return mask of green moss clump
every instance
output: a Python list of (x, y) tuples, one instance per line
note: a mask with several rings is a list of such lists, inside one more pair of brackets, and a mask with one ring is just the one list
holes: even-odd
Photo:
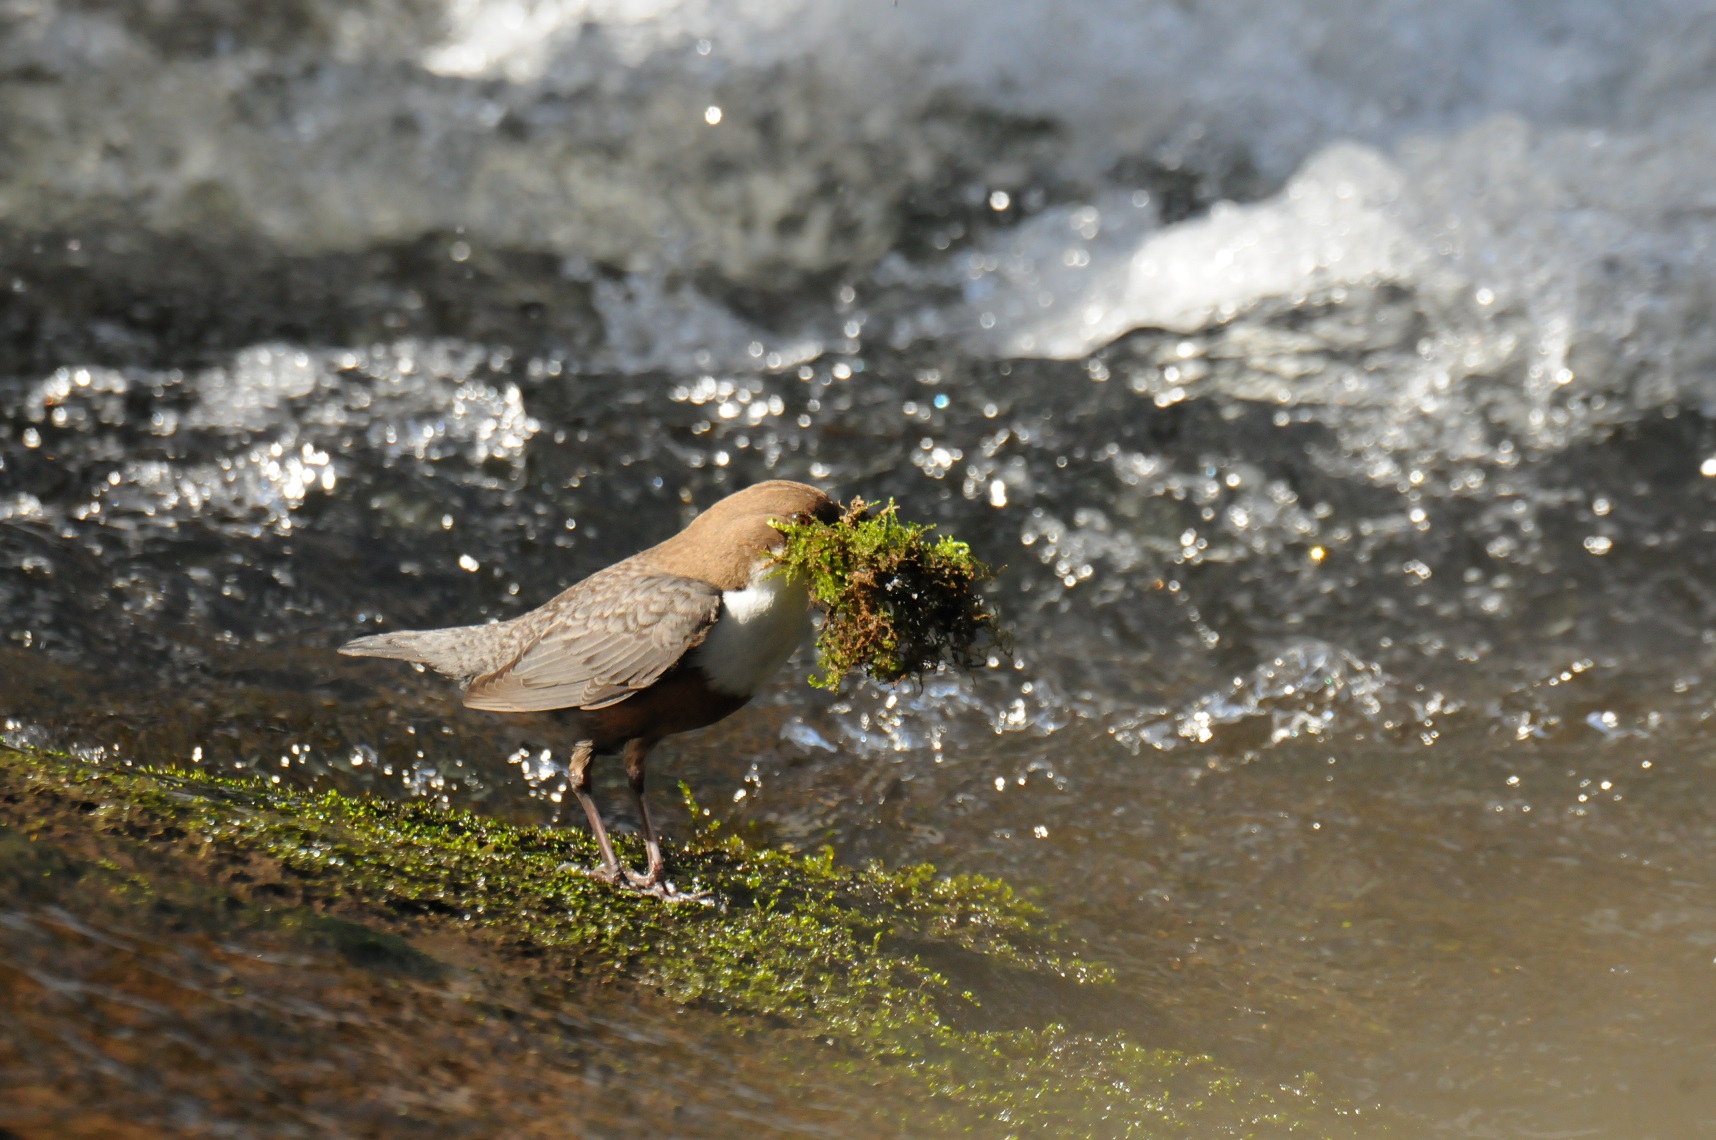
[(977, 591), (995, 576), (991, 568), (973, 556), (968, 545), (948, 536), (932, 537), (934, 527), (902, 521), (892, 500), (879, 509), (854, 496), (836, 522), (775, 523), (788, 541), (775, 557), (783, 573), (802, 578), (826, 613), (818, 636), (819, 672), (809, 679), (812, 685), (836, 691), (844, 674), (860, 668), (887, 684), (930, 672), (945, 664), (971, 669), (982, 661), (980, 646), (1003, 643), (995, 617)]
[[(763, 1048), (789, 1038), (793, 1048), (824, 1049), (860, 1083), (889, 1090), (905, 1131), (1132, 1136), (1273, 1134), (1293, 1128), (1317, 1103), (1281, 1086), (1245, 1080), (1205, 1056), (1138, 1045), (1124, 1028), (1150, 1021), (1148, 1008), (1114, 987), (1111, 974), (1003, 882), (975, 875), (940, 877), (931, 866), (843, 868), (828, 851), (808, 857), (753, 848), (709, 823), (669, 857), (679, 883), (708, 890), (714, 905), (674, 905), (600, 883), (582, 871), (599, 857), (584, 831), (517, 826), (434, 805), (292, 792), (262, 781), (236, 782), (183, 771), (96, 767), (0, 747), (0, 825), (38, 841), (79, 846), (85, 862), (122, 867), (140, 899), (192, 883), (284, 916), (353, 961), (429, 978), (440, 968), (427, 947), (459, 940), (516, 969), (648, 989), (678, 1003), (720, 1013), (725, 1026)], [(14, 884), (0, 872), (0, 896), (48, 882), (34, 866)], [(638, 859), (636, 836), (618, 836), (624, 855)]]

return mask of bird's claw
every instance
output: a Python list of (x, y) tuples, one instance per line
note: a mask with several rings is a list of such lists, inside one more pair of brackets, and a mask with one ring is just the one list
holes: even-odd
[(623, 866), (601, 866), (582, 868), (570, 863), (559, 865), (560, 871), (574, 871), (610, 886), (630, 889), (638, 893), (669, 903), (691, 902), (706, 906), (715, 904), (713, 896), (708, 890), (682, 891), (673, 883), (662, 878), (659, 870), (652, 874), (643, 874)]
[(588, 868), (578, 868), (570, 864), (565, 864), (562, 869), (575, 870), (591, 878), (608, 885), (613, 886), (622, 885), (621, 868), (608, 866), (599, 866)]
[(670, 881), (659, 880), (651, 885), (635, 887), (639, 892), (672, 904), (683, 903), (694, 903), (705, 906), (714, 906), (715, 899), (709, 890), (683, 891)]
[(640, 874), (627, 869), (626, 875), (631, 888), (639, 893), (670, 903), (694, 902), (704, 905), (712, 905), (713, 899), (709, 891), (684, 892), (680, 890), (675, 884), (661, 877), (661, 869), (657, 868), (646, 874)]

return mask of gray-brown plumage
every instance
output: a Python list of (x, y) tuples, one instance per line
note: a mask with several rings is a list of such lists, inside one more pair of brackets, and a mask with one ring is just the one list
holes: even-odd
[(419, 662), (458, 680), (468, 707), (500, 712), (559, 712), (574, 735), (568, 775), (602, 851), (605, 877), (616, 882), (622, 873), (590, 790), (590, 762), (594, 753), (620, 747), (645, 836), (650, 865), (645, 875), (623, 872), (638, 887), (655, 888), (664, 865), (644, 795), (645, 763), (650, 747), (666, 736), (709, 725), (743, 706), (802, 640), (810, 622), (806, 586), (771, 572), (771, 554), (784, 541), (770, 521), (834, 520), (839, 509), (824, 493), (803, 484), (770, 480), (729, 496), (700, 515), (679, 535), (580, 581), (535, 611), (488, 625), (390, 633), (359, 638), (340, 648), (342, 654)]

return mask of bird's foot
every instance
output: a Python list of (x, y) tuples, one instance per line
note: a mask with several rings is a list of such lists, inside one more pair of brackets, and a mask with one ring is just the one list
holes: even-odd
[(650, 895), (670, 904), (691, 903), (712, 908), (716, 903), (716, 899), (710, 890), (682, 891), (671, 881), (661, 881), (647, 891)]
[(622, 881), (622, 869), (617, 866), (609, 866), (583, 867), (570, 862), (559, 864), (556, 870), (562, 872), (572, 872), (584, 875), (609, 885), (620, 885)]
[(662, 878), (659, 868), (655, 874), (643, 874), (622, 866), (584, 867), (569, 862), (558, 865), (557, 871), (579, 873), (610, 886), (630, 888), (638, 893), (670, 903), (697, 903), (701, 905), (715, 905), (712, 893), (706, 890), (682, 891), (673, 883)]
[(627, 878), (633, 890), (668, 903), (696, 903), (707, 906), (714, 903), (712, 894), (706, 890), (688, 892), (680, 890), (676, 884), (661, 877), (659, 871), (653, 874), (640, 874), (627, 870)]

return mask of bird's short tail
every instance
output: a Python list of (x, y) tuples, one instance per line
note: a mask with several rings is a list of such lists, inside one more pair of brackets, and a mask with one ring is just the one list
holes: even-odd
[(505, 632), (493, 624), (418, 631), (402, 631), (366, 636), (348, 642), (337, 650), (341, 655), (402, 660), (425, 665), (438, 672), (454, 678), (463, 686), (478, 678), (497, 671), (516, 657), (520, 649)]

